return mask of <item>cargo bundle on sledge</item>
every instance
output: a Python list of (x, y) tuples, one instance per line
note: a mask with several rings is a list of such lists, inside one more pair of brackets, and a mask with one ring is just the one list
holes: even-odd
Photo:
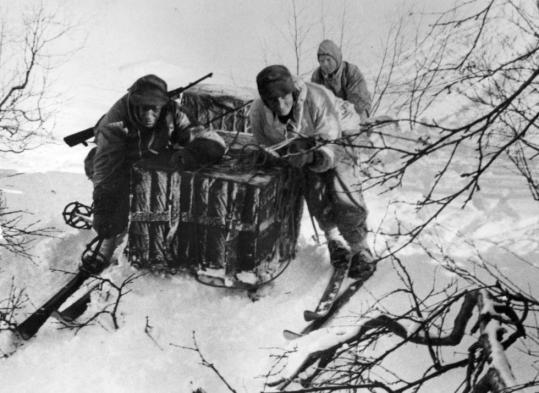
[[(229, 145), (229, 154), (218, 164), (193, 171), (178, 170), (170, 165), (167, 154), (140, 162), (134, 167), (132, 175), (132, 195), (128, 247), (128, 259), (137, 267), (170, 273), (190, 271), (202, 282), (213, 285), (236, 287), (254, 287), (264, 284), (280, 274), (294, 257), (295, 253), (302, 208), (301, 184), (296, 177), (296, 172), (284, 166), (267, 169), (253, 168), (241, 163), (238, 157), (243, 145), (254, 142), (248, 131), (248, 106), (209, 124), (208, 128), (217, 129)], [(203, 85), (184, 93), (182, 105), (187, 115), (203, 124), (230, 110), (246, 104), (254, 97), (250, 90), (234, 90)]]
[[(200, 124), (207, 125), (209, 129), (236, 131), (244, 133), (250, 133), (248, 115), (250, 105), (248, 105), (255, 97), (256, 92), (252, 89), (224, 86), (204, 84), (199, 84), (182, 93), (181, 100), (182, 110), (192, 119), (196, 120)], [(226, 116), (221, 115), (237, 108), (242, 108)]]

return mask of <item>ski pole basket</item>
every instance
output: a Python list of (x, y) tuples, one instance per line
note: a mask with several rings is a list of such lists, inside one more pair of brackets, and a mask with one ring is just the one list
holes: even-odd
[(92, 220), (93, 208), (89, 206), (83, 204), (77, 201), (70, 203), (66, 205), (62, 213), (65, 222), (70, 226), (77, 229), (90, 229), (92, 225)]

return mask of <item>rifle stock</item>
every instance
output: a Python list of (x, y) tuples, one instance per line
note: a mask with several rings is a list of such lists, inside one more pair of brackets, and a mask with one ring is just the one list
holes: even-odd
[[(89, 145), (86, 141), (94, 136), (94, 126), (86, 129), (64, 137), (64, 140), (67, 145), (71, 147), (81, 143), (85, 146)], [(186, 90), (195, 85), (208, 78), (212, 77), (213, 73), (208, 73), (208, 74), (189, 84), (187, 86), (178, 88), (168, 92), (168, 96), (172, 99), (179, 95)]]
[(70, 135), (64, 137), (64, 140), (67, 145), (71, 147), (81, 143), (85, 146), (89, 145), (86, 141), (94, 136), (94, 127), (91, 127), (86, 129)]

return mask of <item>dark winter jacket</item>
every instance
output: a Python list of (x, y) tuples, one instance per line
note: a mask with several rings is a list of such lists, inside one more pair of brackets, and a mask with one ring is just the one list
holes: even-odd
[(318, 56), (325, 55), (331, 56), (337, 62), (338, 66), (336, 71), (329, 75), (324, 75), (320, 67), (315, 70), (311, 78), (312, 82), (323, 85), (334, 93), (338, 97), (350, 102), (354, 105), (356, 112), (363, 117), (368, 117), (371, 106), (371, 96), (366, 83), (365, 78), (357, 66), (346, 61), (342, 61), (342, 54), (340, 48), (330, 40), (325, 40), (320, 45)]
[(134, 118), (134, 112), (129, 100), (129, 94), (127, 94), (117, 101), (104, 117), (99, 121), (95, 129), (96, 146), (91, 165), (91, 170), (89, 174), (94, 185), (94, 202), (97, 213), (99, 209), (114, 210), (114, 205), (128, 196), (130, 170), (133, 163), (142, 158), (158, 154), (167, 148), (172, 133), (183, 133), (190, 126), (190, 122), (186, 115), (180, 111), (179, 105), (173, 100), (163, 108), (158, 123), (151, 129), (146, 129), (138, 124)]

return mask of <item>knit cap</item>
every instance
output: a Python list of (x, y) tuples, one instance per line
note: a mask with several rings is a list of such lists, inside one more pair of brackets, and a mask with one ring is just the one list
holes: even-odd
[(294, 91), (294, 84), (292, 76), (289, 70), (284, 65), (270, 65), (258, 73), (256, 80), (259, 93), (262, 99), (266, 99), (283, 96)]

